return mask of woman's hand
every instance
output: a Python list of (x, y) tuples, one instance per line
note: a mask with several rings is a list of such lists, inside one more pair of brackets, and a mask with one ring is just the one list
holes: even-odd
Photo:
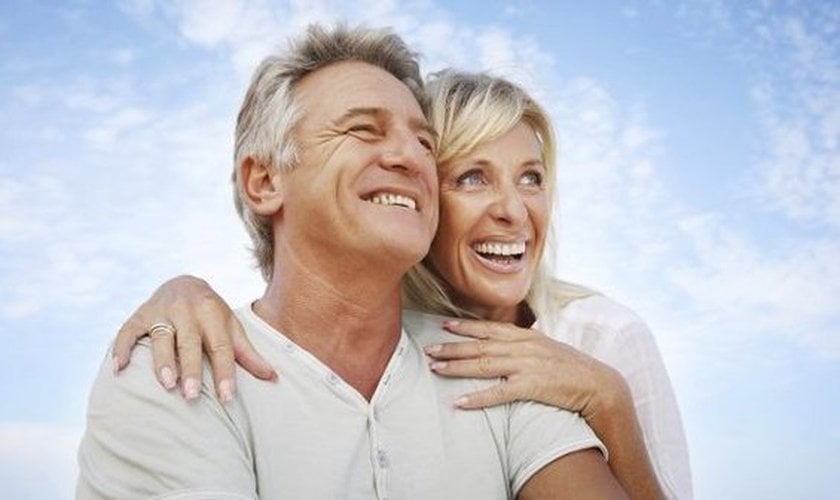
[(255, 377), (266, 380), (277, 380), (277, 373), (254, 349), (228, 305), (204, 280), (190, 276), (179, 276), (164, 283), (155, 292), (124, 324), (119, 331), (113, 347), (113, 362), (115, 374), (123, 369), (129, 362), (131, 351), (139, 339), (148, 334), (151, 326), (160, 323), (172, 325), (175, 330), (174, 334), (164, 328), (155, 329), (155, 335), (150, 335), (155, 373), (162, 386), (168, 390), (174, 388), (180, 379), (182, 393), (187, 400), (197, 397), (201, 386), (202, 351), (207, 353), (212, 369), (217, 394), (223, 402), (232, 399), (235, 391), (234, 360)]
[(626, 383), (618, 372), (605, 364), (539, 332), (507, 323), (467, 320), (452, 320), (444, 323), (444, 328), (453, 333), (478, 339), (473, 342), (459, 342), (428, 346), (424, 350), (433, 359), (429, 367), (440, 375), (454, 377), (494, 378), (503, 377), (507, 381), (484, 390), (462, 396), (455, 401), (456, 406), (466, 409), (482, 408), (519, 400), (531, 400), (580, 413), (587, 421), (603, 411), (614, 411), (616, 405), (628, 405), (632, 410), (632, 401)]
[(455, 377), (492, 378), (503, 377), (506, 381), (487, 389), (459, 397), (454, 403), (464, 409), (484, 408), (517, 400), (529, 400), (580, 413), (610, 452), (609, 466), (631, 499), (665, 499), (648, 454), (629, 387), (619, 372), (607, 365), (565, 344), (558, 342), (539, 332), (506, 323), (466, 320), (452, 320), (444, 323), (444, 328), (453, 333), (478, 339), (472, 342), (458, 342), (427, 346), (424, 351), (433, 359), (429, 367), (439, 375)]

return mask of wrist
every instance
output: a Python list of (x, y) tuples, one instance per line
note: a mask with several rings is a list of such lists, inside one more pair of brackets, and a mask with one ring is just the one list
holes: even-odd
[(634, 412), (633, 401), (629, 386), (622, 375), (617, 370), (602, 364), (600, 368), (595, 391), (587, 406), (581, 414), (588, 421), (595, 419), (603, 419), (623, 416)]

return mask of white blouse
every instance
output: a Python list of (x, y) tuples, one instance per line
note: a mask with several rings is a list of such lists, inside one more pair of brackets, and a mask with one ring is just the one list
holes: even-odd
[(625, 378), (630, 388), (648, 452), (652, 460), (656, 474), (668, 498), (689, 499), (693, 498), (687, 444), (676, 399), (667, 372), (651, 331), (635, 313), (604, 296), (596, 294), (566, 302), (558, 292), (560, 285), (554, 282), (548, 299), (536, 312), (538, 319), (534, 328), (599, 360), (619, 371)]

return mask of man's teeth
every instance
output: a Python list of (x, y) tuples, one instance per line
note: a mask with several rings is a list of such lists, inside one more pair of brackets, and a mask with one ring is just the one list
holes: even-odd
[(481, 242), (483, 243), (478, 243), (473, 246), (474, 250), (480, 254), (491, 255), (509, 256), (514, 255), (520, 255), (524, 253), (526, 246), (525, 242), (507, 243), (497, 243)]
[(392, 206), (399, 206), (415, 210), (416, 208), (416, 204), (415, 200), (409, 197), (397, 194), (385, 193), (379, 193), (381, 194), (376, 194), (370, 197), (368, 201), (376, 204)]

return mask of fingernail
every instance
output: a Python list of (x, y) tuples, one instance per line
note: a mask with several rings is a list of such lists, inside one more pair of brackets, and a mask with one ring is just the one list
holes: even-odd
[(461, 321), (455, 320), (445, 320), (443, 323), (444, 328), (455, 327), (459, 325)]
[(427, 354), (432, 353), (438, 352), (442, 349), (442, 345), (440, 344), (436, 344), (434, 345), (430, 345), (425, 347), (424, 350)]
[(220, 398), (223, 403), (229, 402), (233, 399), (234, 393), (234, 384), (232, 380), (227, 379), (220, 381), (218, 389)]
[(121, 369), (121, 364), (119, 359), (115, 354), (112, 359), (112, 370), (114, 375), (118, 374), (118, 373)]
[(173, 371), (168, 367), (163, 367), (160, 371), (160, 376), (163, 386), (168, 390), (173, 388), (176, 384), (176, 380)]
[(184, 397), (189, 400), (190, 399), (195, 399), (199, 394), (199, 384), (197, 380), (193, 378), (187, 378), (184, 382), (183, 389), (184, 393)]
[(465, 406), (468, 402), (468, 398), (464, 396), (457, 398), (453, 403), (455, 407), (461, 408)]
[(429, 366), (431, 370), (436, 371), (445, 368), (448, 364), (447, 362), (443, 361), (435, 361), (429, 364)]

